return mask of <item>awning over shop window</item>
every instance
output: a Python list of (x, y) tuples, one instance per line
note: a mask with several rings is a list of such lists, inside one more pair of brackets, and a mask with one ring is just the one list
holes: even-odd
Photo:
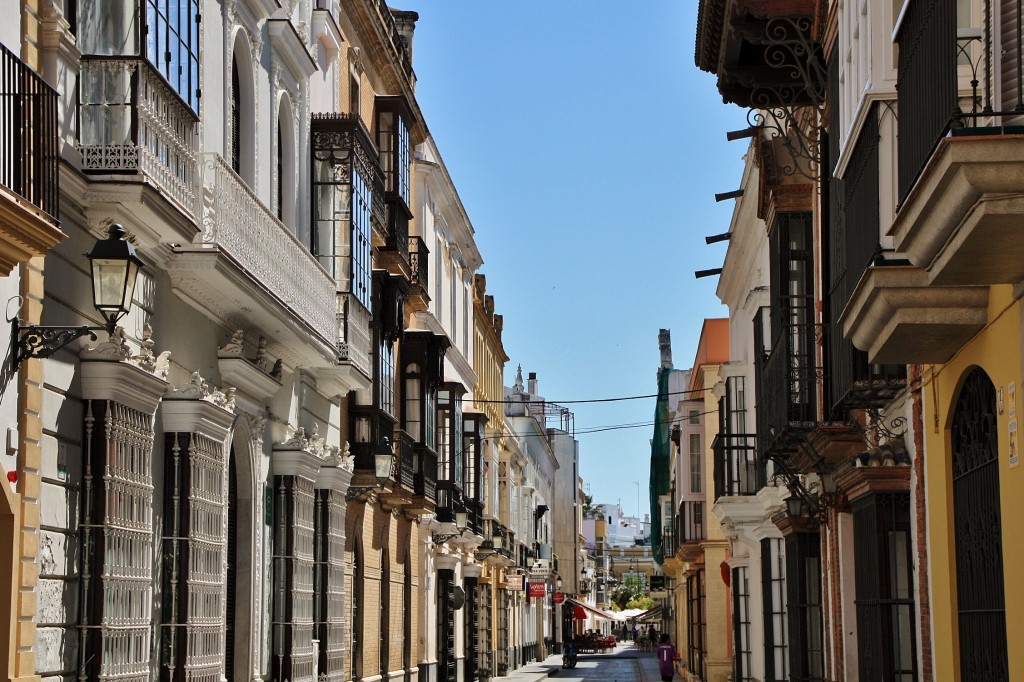
[(579, 612), (578, 610), (580, 609), (591, 612), (598, 617), (610, 620), (616, 620), (615, 616), (579, 601), (570, 599), (566, 599), (565, 604), (571, 605), (574, 609), (574, 618), (582, 620), (584, 618), (578, 618), (575, 614)]
[(660, 617), (662, 609), (662, 605), (658, 605), (636, 616), (636, 621), (644, 621), (653, 620)]

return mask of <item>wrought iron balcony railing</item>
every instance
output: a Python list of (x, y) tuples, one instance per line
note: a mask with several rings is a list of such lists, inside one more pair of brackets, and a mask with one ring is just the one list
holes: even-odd
[[(958, 28), (957, 1), (940, 0), (932, 3), (910, 3), (895, 39), (899, 47), (898, 78), (898, 156), (899, 202), (903, 203), (942, 138), (948, 133), (955, 135), (977, 133), (977, 128), (986, 128), (985, 134), (1019, 133), (1024, 111), (1024, 36), (1017, 26), (1022, 17), (1003, 23), (1000, 36), (993, 36), (993, 27), (999, 22), (977, 22), (975, 28)], [(989, 0), (982, 0), (975, 16), (990, 17), (1004, 10), (1002, 4)]]
[(775, 450), (789, 447), (791, 436), (797, 431), (804, 431), (813, 427), (817, 418), (817, 400), (819, 384), (822, 378), (822, 370), (815, 363), (814, 348), (819, 330), (819, 324), (783, 325), (770, 352), (760, 352), (757, 364), (757, 395), (758, 451), (766, 455)]
[(411, 272), (411, 283), (422, 287), (426, 290), (429, 280), (429, 252), (423, 239), (418, 236), (408, 237), (408, 246), (409, 260)]
[(394, 433), (393, 447), (395, 452), (396, 470), (395, 479), (401, 486), (410, 490), (415, 489), (416, 464), (415, 441), (408, 433), (397, 428)]
[(723, 497), (746, 496), (756, 495), (759, 490), (767, 484), (764, 460), (757, 460), (755, 443), (756, 437), (752, 434), (720, 434), (715, 437), (712, 446), (715, 454), (714, 465), (715, 495), (716, 499)]
[(685, 501), (680, 504), (678, 518), (678, 533), (679, 543), (686, 543), (700, 541), (706, 539), (704, 511), (706, 504), (702, 501)]
[(675, 515), (672, 519), (670, 524), (664, 525), (662, 533), (662, 550), (664, 558), (671, 558), (675, 556), (678, 550), (679, 540), (678, 526), (679, 522), (679, 516)]
[(4, 46), (0, 44), (0, 156), (0, 184), (39, 208), (56, 221), (58, 214), (58, 94), (26, 65)]
[(438, 462), (436, 453), (428, 447), (423, 445), (415, 445), (415, 453), (417, 464), (417, 471), (414, 478), (414, 493), (436, 503), (438, 498), (437, 492)]
[(79, 149), (82, 155), (82, 170), (92, 173), (141, 173), (151, 180), (187, 214), (193, 217), (198, 215), (195, 191), (197, 168), (198, 123), (193, 113), (167, 85), (147, 61), (136, 58), (103, 58), (83, 57), (79, 76)]
[[(339, 340), (338, 313), (348, 313), (359, 305), (346, 306), (338, 299), (335, 282), (291, 232), (260, 200), (219, 154), (204, 155), (204, 189), (209, 210), (202, 223), (203, 230), (196, 238), (197, 244), (218, 248), (236, 262), (238, 266), (326, 340)], [(346, 316), (345, 333), (354, 334), (358, 325), (350, 323)]]

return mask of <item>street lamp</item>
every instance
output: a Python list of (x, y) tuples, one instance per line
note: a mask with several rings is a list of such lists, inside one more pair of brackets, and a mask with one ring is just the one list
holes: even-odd
[(19, 319), (13, 321), (18, 333), (14, 364), (16, 368), (25, 358), (46, 358), (78, 338), (88, 335), (92, 340), (96, 340), (96, 331), (104, 331), (112, 335), (118, 321), (129, 312), (139, 270), (145, 264), (137, 255), (133, 245), (125, 239), (126, 231), (121, 225), (114, 223), (108, 229), (108, 237), (97, 241), (90, 253), (86, 254), (90, 261), (90, 271), (93, 287), (94, 306), (106, 322), (100, 327), (83, 325), (76, 327), (47, 326), (37, 325), (22, 326)]
[(384, 490), (387, 480), (391, 477), (394, 461), (394, 452), (389, 438), (384, 437), (374, 452), (374, 474), (378, 485), (350, 487), (346, 493), (346, 499), (350, 501), (362, 495), (375, 490)]
[(456, 537), (461, 537), (468, 529), (468, 513), (465, 511), (458, 511), (454, 513), (454, 524), (458, 532), (454, 533), (436, 533), (432, 534), (432, 539), (435, 544), (441, 544)]

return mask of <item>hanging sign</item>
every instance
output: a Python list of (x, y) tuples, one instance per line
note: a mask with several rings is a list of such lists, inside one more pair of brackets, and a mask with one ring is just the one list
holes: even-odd
[(556, 592), (553, 596), (553, 602), (556, 604), (562, 604), (565, 599), (565, 594), (562, 592)]
[(523, 576), (518, 574), (511, 574), (506, 577), (506, 589), (509, 591), (521, 592), (523, 589)]
[(546, 596), (546, 588), (547, 584), (543, 582), (528, 582), (528, 597), (542, 597)]

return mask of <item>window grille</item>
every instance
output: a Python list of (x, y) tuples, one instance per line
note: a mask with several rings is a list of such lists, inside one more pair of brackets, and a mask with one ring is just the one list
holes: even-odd
[(762, 571), (762, 590), (764, 602), (764, 610), (765, 676), (766, 682), (784, 682), (789, 680), (788, 641), (788, 622), (786, 598), (785, 543), (782, 538), (768, 538), (761, 541)]
[(152, 499), (153, 417), (113, 401), (92, 400), (86, 403), (85, 428), (86, 453), (83, 474), (81, 539), (82, 549), (80, 672), (89, 681), (115, 676), (126, 682), (150, 682), (153, 575), (153, 530)]

